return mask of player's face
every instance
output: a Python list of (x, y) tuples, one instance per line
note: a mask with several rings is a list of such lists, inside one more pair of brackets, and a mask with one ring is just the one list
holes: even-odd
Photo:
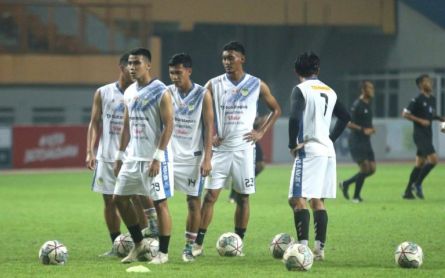
[(130, 75), (129, 69), (128, 65), (126, 66), (121, 65), (120, 67), (125, 84), (126, 83), (131, 83), (132, 79)]
[(364, 88), (364, 93), (366, 97), (372, 99), (374, 97), (375, 91), (374, 85), (370, 82), (366, 82)]
[(432, 82), (431, 78), (427, 77), (423, 78), (423, 79), (421, 83), (421, 87), (424, 91), (428, 93), (432, 92)]
[(243, 54), (236, 51), (230, 50), (224, 50), (222, 54), (222, 62), (226, 73), (232, 73), (237, 71), (242, 70), (242, 65), (244, 64), (245, 58)]
[(132, 79), (134, 80), (138, 80), (144, 77), (149, 71), (151, 66), (147, 59), (143, 58), (145, 57), (141, 55), (130, 55), (128, 61), (128, 67), (129, 73)]
[(192, 70), (191, 68), (187, 68), (180, 64), (181, 65), (169, 66), (169, 75), (172, 82), (176, 87), (183, 88), (190, 82), (190, 77)]

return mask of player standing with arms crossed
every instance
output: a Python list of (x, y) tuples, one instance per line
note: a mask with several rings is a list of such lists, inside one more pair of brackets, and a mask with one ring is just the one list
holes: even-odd
[[(246, 60), (244, 46), (238, 42), (230, 42), (223, 47), (222, 62), (226, 73), (211, 79), (205, 86), (212, 95), (215, 114), (216, 135), (213, 140), (212, 175), (211, 182), (205, 186), (207, 190), (201, 210), (201, 223), (193, 253), (196, 256), (201, 254), (204, 237), (213, 216), (214, 205), (227, 179), (232, 176), (234, 189), (238, 195), (236, 199), (236, 209), (234, 217), (235, 232), (243, 239), (247, 228), (250, 210), (249, 201), (249, 195), (255, 193), (255, 142), (261, 139), (265, 133), (275, 122), (281, 114), (281, 109), (266, 83), (256, 77), (244, 72), (243, 66)], [(259, 129), (254, 131), (253, 126), (257, 111), (257, 104), (259, 97), (271, 111), (267, 119)]]
[[(310, 215), (306, 203), (309, 199), (310, 206), (313, 211), (315, 234), (314, 260), (324, 260), (324, 248), (326, 240), (328, 216), (324, 202), (324, 198), (336, 198), (336, 156), (333, 144), (346, 127), (350, 119), (349, 113), (337, 99), (336, 92), (319, 80), (320, 60), (316, 54), (311, 52), (299, 55), (295, 63), (295, 68), (300, 84), (294, 87), (291, 97), (291, 114), (289, 120), (289, 148), (292, 155), (295, 159), (290, 181), (289, 194), (289, 204), (293, 210), (295, 227), (299, 243), (308, 245)], [(331, 134), (330, 127), (332, 115), (337, 116), (337, 121)]]

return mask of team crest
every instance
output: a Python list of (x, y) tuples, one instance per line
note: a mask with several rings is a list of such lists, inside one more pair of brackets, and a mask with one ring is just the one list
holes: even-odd
[(248, 89), (246, 88), (242, 88), (240, 92), (243, 97), (244, 95), (244, 97), (248, 95), (249, 93)]
[(195, 105), (193, 104), (189, 104), (188, 106), (188, 110), (191, 111), (193, 111), (195, 107)]

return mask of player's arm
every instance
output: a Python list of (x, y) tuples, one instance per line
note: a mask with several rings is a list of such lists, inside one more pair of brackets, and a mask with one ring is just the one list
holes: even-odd
[(297, 138), (300, 131), (300, 126), (303, 119), (303, 112), (305, 108), (306, 102), (305, 104), (305, 99), (300, 89), (296, 86), (293, 90), (291, 95), (290, 104), (290, 114), (288, 128), (289, 142), (288, 146), (292, 155), (295, 157), (298, 149), (302, 147), (303, 142), (297, 142)]
[(431, 124), (429, 120), (425, 119), (415, 116), (413, 112), (417, 111), (416, 110), (416, 99), (412, 99), (407, 108), (404, 108), (402, 112), (402, 115), (404, 118), (414, 122), (422, 126), (426, 127), (430, 125)]
[[(221, 145), (223, 138), (220, 138), (217, 133), (218, 132), (214, 132), (213, 134), (212, 132), (212, 145), (216, 147), (220, 145)], [(211, 82), (212, 81), (208, 81), (205, 85), (204, 87), (206, 88), (210, 95), (212, 102), (213, 100), (213, 92)], [(213, 127), (216, 129), (212, 131), (217, 131), (215, 130), (219, 127)], [(214, 124), (213, 122), (212, 124)], [(213, 106), (213, 103), (212, 104)], [(215, 115), (214, 116), (215, 118)]]
[(262, 138), (269, 128), (274, 124), (281, 114), (281, 110), (280, 106), (271, 92), (269, 88), (265, 82), (261, 81), (260, 86), (260, 97), (262, 100), (271, 111), (268, 115), (264, 123), (256, 130), (252, 129), (253, 130), (243, 135), (246, 141), (254, 143)]
[(149, 169), (149, 176), (152, 177), (156, 176), (159, 172), (160, 168), (160, 162), (164, 161), (164, 152), (170, 140), (173, 130), (173, 113), (174, 115), (172, 98), (170, 92), (167, 90), (163, 95), (161, 99), (160, 106), (160, 115), (163, 126), (163, 128), (157, 148), (153, 156), (153, 159)]
[(335, 125), (329, 137), (333, 141), (331, 142), (335, 142), (344, 130), (351, 119), (351, 117), (349, 113), (345, 107), (341, 102), (337, 100), (333, 110), (333, 115), (337, 117), (337, 120)]
[(100, 131), (100, 125), (102, 110), (102, 101), (99, 89), (97, 90), (94, 95), (92, 108), (90, 121), (88, 126), (86, 148), (86, 165), (89, 169), (94, 170), (96, 163), (96, 158), (94, 153), (94, 149), (97, 138)]
[(121, 168), (123, 162), (123, 158), (125, 150), (130, 140), (129, 119), (129, 114), (127, 106), (125, 106), (124, 113), (123, 124), (122, 133), (120, 134), (119, 141), (119, 149), (115, 157), (114, 169), (114, 173), (117, 178), (117, 176)]
[(204, 95), (203, 104), (203, 108), (202, 112), (204, 128), (205, 131), (204, 136), (204, 158), (201, 164), (201, 175), (205, 177), (209, 174), (212, 168), (211, 165), (213, 134), (213, 128), (214, 116), (211, 93), (208, 90)]

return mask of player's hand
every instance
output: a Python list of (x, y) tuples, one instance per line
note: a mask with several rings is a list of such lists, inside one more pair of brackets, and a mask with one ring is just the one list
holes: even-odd
[(420, 119), (419, 121), (420, 125), (425, 126), (423, 127), (427, 127), (430, 126), (431, 122), (428, 120), (424, 119)]
[(249, 132), (243, 135), (243, 139), (247, 141), (248, 142), (252, 142), (252, 144), (254, 144), (263, 137), (264, 134), (261, 132), (257, 131), (253, 129)]
[(304, 143), (300, 143), (302, 144), (296, 144), (298, 145), (294, 148), (290, 150), (290, 154), (294, 157), (292, 158), (296, 158), (297, 154), (300, 149), (304, 147)]
[(374, 134), (375, 133), (375, 129), (373, 128), (364, 128), (363, 131), (364, 134), (369, 136), (370, 135)]
[(148, 175), (150, 176), (148, 177), (154, 177), (158, 175), (160, 171), (160, 162), (156, 159), (151, 162)]
[(219, 137), (216, 135), (214, 135), (212, 139), (212, 144), (215, 148), (216, 147), (220, 146), (223, 140), (223, 139)]
[(122, 166), (122, 162), (123, 164), (122, 160), (116, 160), (114, 163), (113, 169), (115, 177), (117, 177), (119, 173)]
[(86, 161), (86, 165), (88, 169), (93, 170), (95, 169), (96, 165), (96, 158), (93, 153), (89, 152), (87, 152), (86, 160), (84, 161)]
[(208, 159), (204, 159), (202, 163), (201, 164), (200, 170), (201, 172), (201, 176), (205, 177), (209, 175), (211, 170), (212, 170), (211, 161)]

